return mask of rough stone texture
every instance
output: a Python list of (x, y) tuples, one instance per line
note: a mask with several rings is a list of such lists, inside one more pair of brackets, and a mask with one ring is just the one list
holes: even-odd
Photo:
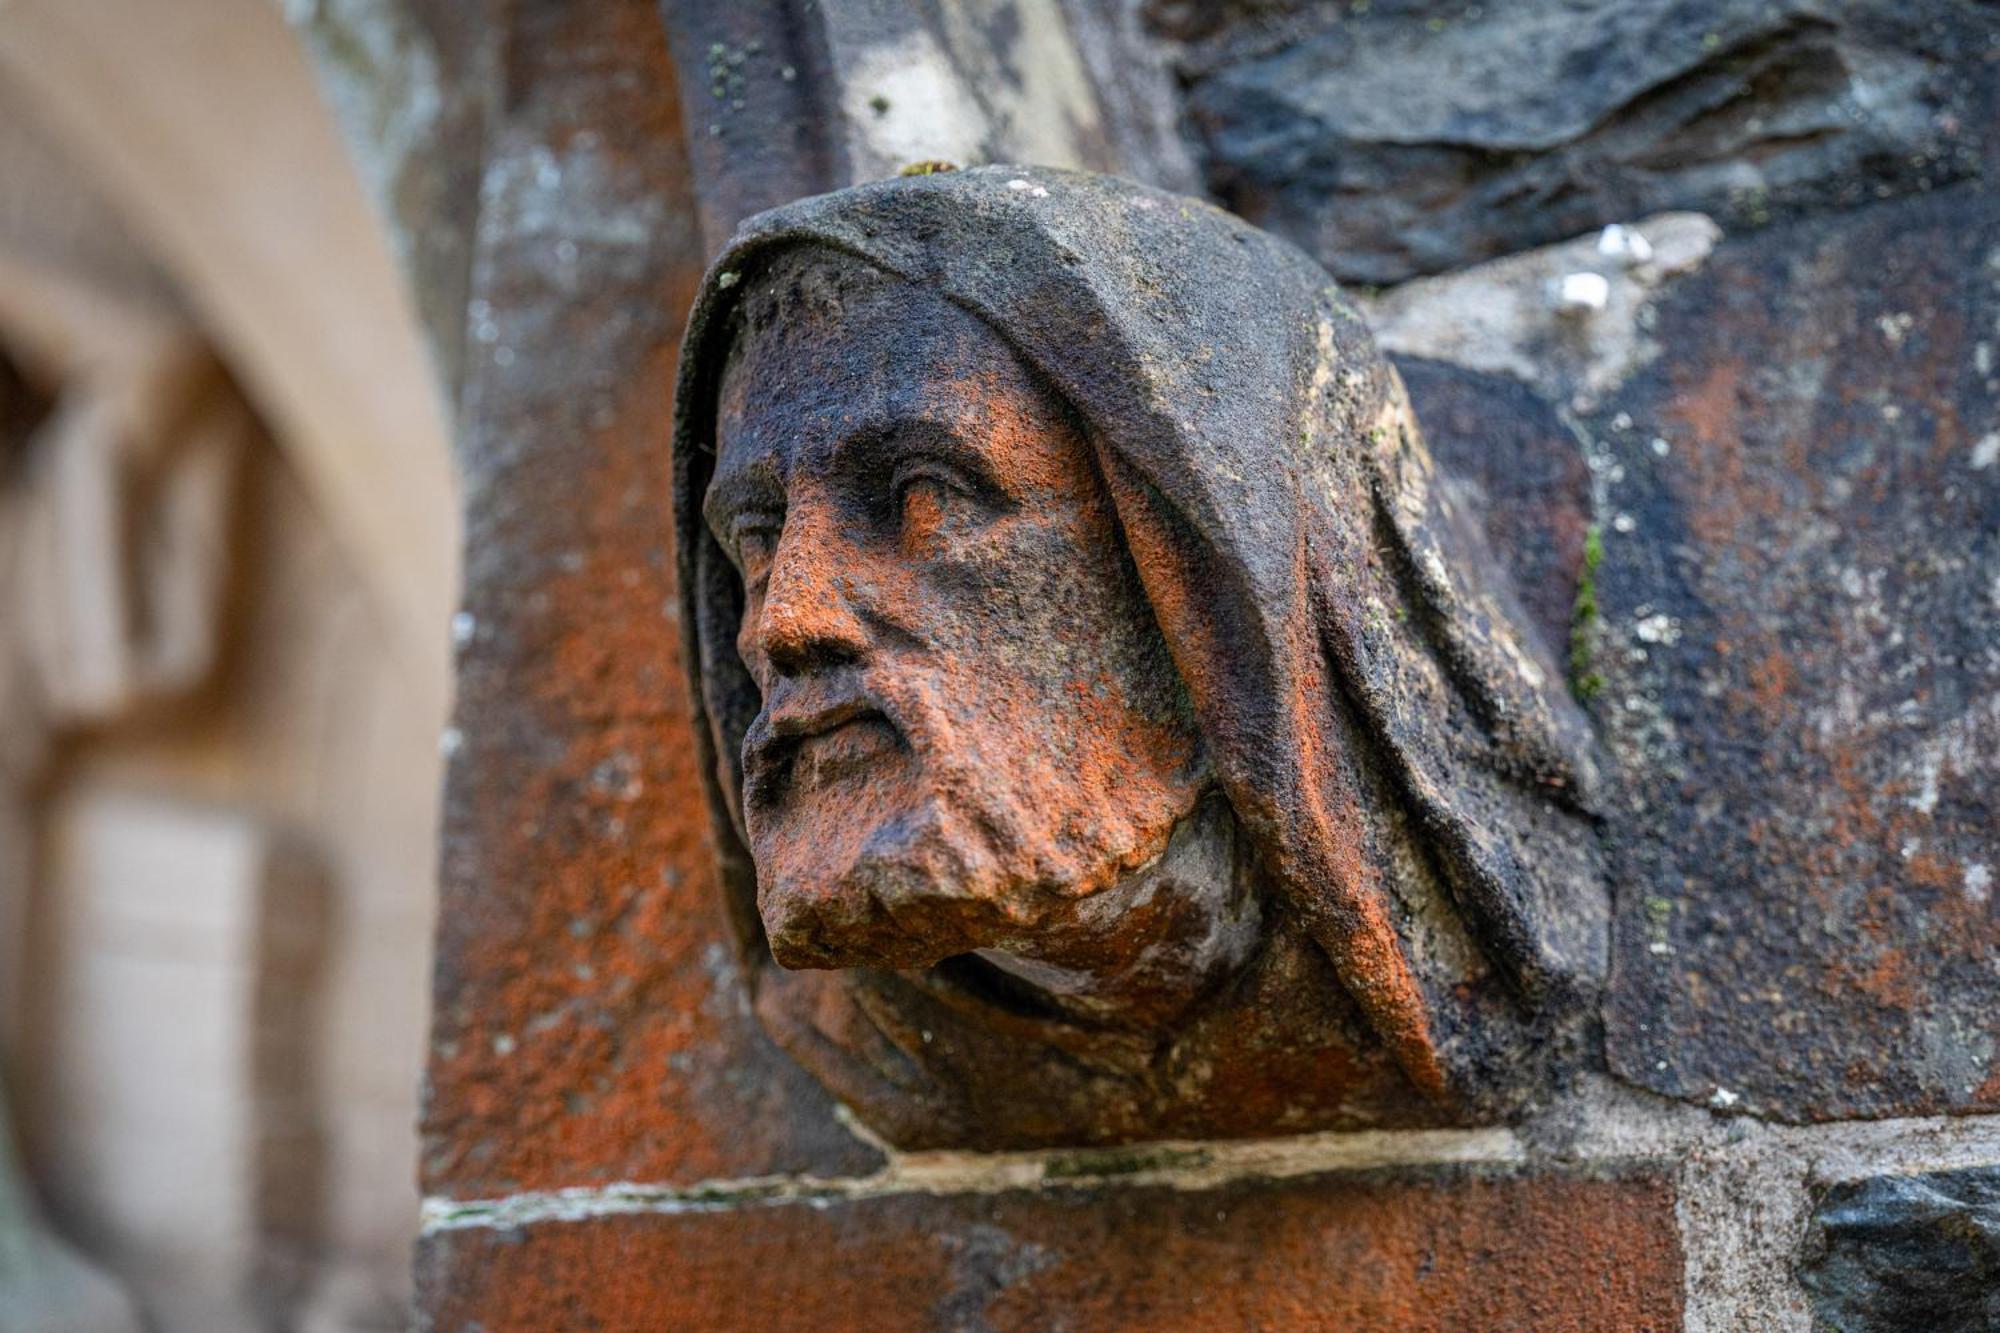
[(1292, 2), (1199, 6), (1159, 0), (1150, 7), (1155, 29), (1188, 42), (1182, 61), (1190, 119), (1206, 152), (1209, 188), (1233, 209), (1303, 245), (1345, 280), (1380, 284), (1455, 267), (1661, 209), (1698, 209), (1734, 229), (1940, 186), (1992, 167), (2000, 151), (2000, 20), (1981, 0), (1640, 0), (1539, 0), (1447, 10), (1410, 0), (1321, 5)]
[[(1015, 161), (1193, 179), (1185, 148), (1171, 132), (1172, 99), (1157, 48), (1129, 23), (1093, 22), (1066, 16), (1062, 0), (932, 0), (918, 5), (888, 5), (844, 0), (772, 0), (752, 7), (728, 0), (662, 0), (661, 11), (678, 68), (705, 237), (713, 250), (721, 248), (738, 220), (799, 197), (891, 175), (911, 165)], [(1128, 119), (1116, 132), (1108, 129), (1101, 106), (1107, 94)]]
[(497, 0), (284, 0), (285, 12), (313, 56), (314, 70), (404, 264), (447, 397), (455, 396), (464, 366), (467, 292), (478, 203), (481, 152), (496, 75)]
[[(1414, 280), (1363, 299), (1363, 306), (1378, 343), (1395, 354), (1433, 359), (1518, 380), (1556, 405), (1588, 411), (1600, 393), (1622, 382), (1636, 366), (1655, 354), (1648, 309), (1657, 293), (1682, 274), (1699, 268), (1722, 234), (1713, 221), (1702, 214), (1667, 213), (1445, 274)], [(1601, 304), (1569, 306), (1559, 298), (1566, 284), (1601, 280)]]
[(2000, 1327), (2000, 1167), (1910, 1176), (1880, 1176), (1836, 1186), (1826, 1192), (1812, 1218), (1799, 1278), (1812, 1297), (1816, 1322), (1829, 1330), (1910, 1331), (1917, 1333), (1968, 1333)]
[[(467, 442), (475, 530), (426, 1162), (432, 1208), (421, 1299), (434, 1326), (1069, 1326), (1805, 1328), (1798, 1259), (1812, 1181), (1994, 1161), (2000, 1151), (1978, 1116), (1790, 1128), (1711, 1115), (1631, 1088), (1523, 1123), (1517, 1143), (1529, 1161), (1670, 1161), (1677, 1187), (1654, 1180), (1432, 1173), (1421, 1167), (1259, 1186), (1147, 1170), (1118, 1187), (981, 1194), (1010, 1159), (899, 1157), (882, 1177), (731, 1182), (724, 1176), (864, 1173), (877, 1158), (842, 1135), (818, 1089), (755, 1033), (721, 923), (680, 695), (662, 503), (671, 343), (700, 259), (686, 218), (660, 203), (686, 194), (663, 56), (639, 4), (590, 15), (521, 6), (477, 251)], [(1600, 267), (1593, 238), (1511, 275), (1502, 353), (1468, 368), (1412, 343), (1399, 361), (1439, 465), (1486, 520), (1538, 626), (1559, 638), (1590, 601), (1580, 679), (1633, 787), (1612, 815), (1621, 921), (1607, 1049), (1623, 1079), (1721, 1109), (1803, 1119), (1994, 1106), (1992, 969), (1993, 486), (2000, 477), (1994, 200), (1960, 184), (1915, 202), (1872, 202), (1993, 163), (1991, 7), (1937, 2), (1885, 19), (1872, 4), (1759, 10), (1729, 5), (1567, 10), (1550, 47), (1587, 53), (1529, 90), (1551, 116), (1592, 80), (1609, 87), (1599, 117), (1542, 148), (1366, 143), (1356, 191), (1259, 205), (1336, 263), (1319, 221), (1373, 273), (1417, 273), (1686, 202), (1722, 215), (1732, 240), (1693, 214), (1647, 221), (1686, 261), (1611, 275), (1610, 307), (1566, 326), (1545, 308), (1550, 275)], [(713, 246), (748, 209), (841, 182), (847, 133), (808, 59), (786, 81), (763, 8), (670, 4), (667, 15), (738, 25), (680, 51), (704, 119), (689, 140)], [(1177, 41), (1195, 100), (1327, 36), (1290, 1), (1149, 10)], [(1448, 18), (1442, 35), (1403, 0), (1374, 0), (1375, 28), (1343, 20), (1410, 97), (1440, 86), (1457, 27), (1481, 24), (1516, 84), (1541, 5)], [(544, 1217), (511, 1230), (464, 1224), (450, 1201), (620, 1180), (663, 1186), (497, 1200), (483, 1215)], [(1868, 79), (1877, 109), (1842, 128), (1823, 113)], [(1630, 29), (1684, 15), (1698, 51)], [(866, 1195), (936, 1169), (938, 1194)], [(1600, 522), (1603, 563), (1588, 572), (1584, 529)]]
[(695, 203), (708, 252), (719, 250), (743, 217), (801, 196), (823, 192), (851, 179), (838, 109), (838, 88), (819, 26), (792, 0), (747, 6), (731, 0), (663, 0), (659, 7), (675, 68)]
[(510, 37), (506, 119), (493, 133), (476, 249), (462, 443), (468, 510), (465, 610), (455, 625), (462, 652), (444, 835), (434, 1046), (422, 1168), (428, 1193), (458, 1195), (618, 1179), (685, 1180), (793, 1169), (854, 1170), (875, 1159), (831, 1120), (827, 1101), (797, 1068), (765, 1044), (744, 1012), (712, 876), (679, 667), (666, 493), (669, 396), (680, 326), (700, 267), (672, 78), (654, 6), (632, 0), (584, 7), (520, 6)]
[(1466, 488), (1469, 509), (1480, 517), (1495, 556), (1506, 565), (1523, 607), (1548, 645), (1566, 644), (1591, 515), (1590, 479), (1581, 442), (1547, 402), (1511, 378), (1417, 357), (1394, 357), (1440, 471)]
[(1304, 1328), (1413, 1331), (1454, 1329), (1663, 1330), (1679, 1326), (1682, 1295), (1671, 1187), (1653, 1176), (1595, 1179), (1440, 1174), (1399, 1183), (1362, 1177), (1190, 1192), (1148, 1189), (943, 1197), (909, 1195), (816, 1208), (801, 1204), (432, 1234), (418, 1263), (425, 1305), (436, 1329), (639, 1328), (1103, 1329)]
[(1060, 0), (1070, 32), (1103, 111), (1103, 129), (1117, 174), (1178, 193), (1199, 196), (1204, 188), (1191, 145), (1180, 130), (1181, 102), (1168, 58), (1167, 45), (1146, 27), (1138, 0)]
[(1661, 298), (1652, 330), (1659, 357), (1579, 424), (1598, 449), (1604, 552), (1583, 674), (1603, 677), (1595, 702), (1629, 786), (1629, 805), (1612, 819), (1622, 887), (1607, 1037), (1613, 1068), (1652, 1089), (1760, 1114), (1809, 1120), (2000, 1106), (1995, 967), (1996, 755), (2000, 755), (2000, 645), (1993, 632), (2000, 567), (2000, 210), (1992, 194), (1965, 187), (1730, 241)]
[[(1590, 738), (1551, 658), (1518, 624), (1511, 591), (1433, 466), (1403, 396), (1351, 307), (1304, 256), (1217, 210), (1104, 176), (996, 166), (878, 182), (759, 215), (715, 261), (692, 317), (676, 427), (675, 490), (688, 659), (717, 776), (715, 830), (761, 1017), (783, 1044), (889, 1140), (903, 1147), (1015, 1147), (1393, 1124), (1482, 1123), (1509, 1113), (1567, 1046), (1567, 1024), (1601, 977), (1605, 919), (1592, 810), (1596, 773)], [(960, 540), (958, 564), (916, 556), (864, 510), (812, 501), (807, 463), (777, 468), (802, 498), (761, 586), (716, 537), (732, 513), (772, 524), (741, 498), (757, 465), (710, 464), (732, 418), (716, 404), (733, 316), (763, 288), (775, 252), (807, 237), (945, 296), (1002, 334), (1082, 420), (1114, 525), (1069, 547), (998, 547), (999, 518)], [(973, 951), (1074, 947), (1042, 905), (1079, 891), (1044, 868), (1075, 852), (1023, 827), (1021, 809), (1078, 801), (1077, 825), (1143, 824), (1126, 803), (1185, 757), (1117, 708), (1186, 711), (1258, 877), (1269, 945), (1173, 1023), (1071, 1022), (949, 961)], [(780, 798), (790, 761), (780, 732), (831, 701), (894, 722), (911, 758), (870, 771), (869, 803)], [(848, 438), (862, 458), (894, 456), (875, 414), (830, 425), (872, 399), (866, 373), (828, 369), (787, 388), (799, 352), (746, 393), (793, 399), (797, 414), (759, 418), (767, 436)], [(1000, 830), (976, 851), (919, 859), (921, 888), (890, 870), (937, 808)], [(1136, 615), (1111, 615), (1125, 585), (1058, 584), (1035, 549), (1054, 549), (1065, 577), (1115, 542), (1132, 555)], [(865, 829), (864, 858), (798, 872), (791, 847), (834, 848), (852, 827)], [(1090, 875), (1150, 862), (1164, 842), (1085, 851)], [(1093, 641), (1073, 668), (1062, 655), (1108, 628), (1135, 659), (1156, 626), (1163, 650), (1140, 669)], [(1010, 598), (1085, 606), (1056, 628), (1008, 612)], [(1004, 699), (949, 673), (955, 656), (988, 660)], [(893, 320), (862, 342), (867, 358), (898, 356)], [(1149, 922), (1132, 912), (1119, 945), (1137, 954)], [(886, 493), (882, 480), (848, 477), (839, 495)], [(973, 799), (947, 785), (977, 755)], [(832, 983), (769, 965), (840, 967)], [(838, 512), (846, 526), (836, 540), (813, 516)], [(1025, 648), (1041, 674), (1010, 675)], [(1060, 506), (1016, 499), (1046, 521)], [(956, 883), (930, 867), (975, 866)], [(825, 406), (816, 383), (844, 386)]]

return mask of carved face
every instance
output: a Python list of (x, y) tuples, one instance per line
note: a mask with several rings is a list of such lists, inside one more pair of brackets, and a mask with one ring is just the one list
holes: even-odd
[(824, 255), (781, 271), (737, 342), (719, 401), (717, 465), (704, 503), (705, 521), (742, 576), (745, 600), (736, 648), (761, 694), (761, 709), (743, 741), (743, 815), (758, 876), (759, 905), (774, 956), (785, 966), (922, 966), (975, 950), (994, 950), (1062, 968), (1115, 968), (1150, 942), (1127, 913), (1112, 921), (1090, 901), (1160, 854), (1209, 781), (1198, 733), (1078, 424), (991, 329), (953, 304), (859, 264)]

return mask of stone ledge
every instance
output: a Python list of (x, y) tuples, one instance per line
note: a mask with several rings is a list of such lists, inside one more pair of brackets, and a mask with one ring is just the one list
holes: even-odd
[(1683, 1300), (1672, 1183), (1655, 1172), (1586, 1177), (1454, 1168), (1406, 1176), (1329, 1176), (1195, 1192), (1153, 1187), (899, 1197), (541, 1223), (512, 1229), (466, 1229), (431, 1233), (418, 1259), (421, 1302), (436, 1328), (637, 1327), (1103, 1328), (1323, 1326), (1405, 1330), (1494, 1327), (1663, 1329), (1679, 1326)]

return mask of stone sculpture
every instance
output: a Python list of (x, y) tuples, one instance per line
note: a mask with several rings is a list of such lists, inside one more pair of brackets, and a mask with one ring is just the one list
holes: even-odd
[(1432, 466), (1398, 378), (1327, 274), (1294, 249), (1209, 206), (1104, 176), (991, 166), (894, 179), (792, 204), (748, 220), (709, 272), (682, 350), (673, 492), (687, 653), (723, 880), (760, 1020), (777, 1041), (886, 1138), (903, 1147), (1002, 1147), (1496, 1120), (1559, 1072), (1606, 963), (1606, 918), (1590, 734), (1464, 506)]
[[(229, 542), (251, 418), (199, 341), (176, 321), (55, 283), (0, 292), (0, 332), (36, 351), (46, 389), (0, 353), (0, 604), (27, 611), (0, 622), (0, 995), (16, 1003), (19, 942), (36, 861), (34, 807), (61, 739), (188, 693), (208, 680), (223, 649)], [(112, 1330), (141, 1326), (124, 1293), (46, 1227), (17, 1158), (6, 1088), (0, 1085), (0, 1327)]]

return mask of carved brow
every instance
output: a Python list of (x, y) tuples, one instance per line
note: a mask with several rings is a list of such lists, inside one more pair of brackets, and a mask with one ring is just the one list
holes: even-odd
[(987, 493), (987, 499), (1005, 505), (1012, 504), (1012, 493), (995, 473), (990, 461), (966, 438), (954, 423), (928, 418), (866, 421), (843, 437), (836, 450), (836, 464), (840, 471), (850, 476), (870, 476), (881, 472), (883, 463), (925, 458), (944, 464)]

